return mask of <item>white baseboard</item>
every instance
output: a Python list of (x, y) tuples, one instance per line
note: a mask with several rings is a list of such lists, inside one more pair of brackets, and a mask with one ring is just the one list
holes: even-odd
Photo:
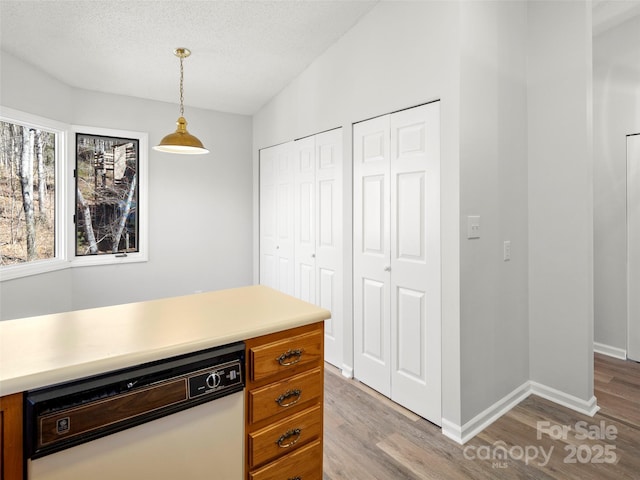
[(441, 428), (442, 434), (456, 442), (460, 444), (465, 443), (462, 439), (462, 427), (459, 425), (444, 418), (442, 418), (441, 424)]
[(533, 381), (530, 381), (531, 389), (531, 393), (571, 409), (585, 415), (593, 417), (599, 408), (596, 397), (592, 396), (588, 401), (586, 401), (574, 396), (550, 387), (543, 385)]
[(342, 376), (348, 379), (352, 379), (353, 377), (353, 368), (347, 365), (343, 364), (341, 370)]
[(533, 381), (528, 381), (461, 426), (446, 419), (442, 418), (442, 434), (460, 444), (464, 444), (530, 395), (534, 394), (575, 411), (592, 417), (599, 409), (595, 395), (587, 401)]
[(620, 359), (625, 360), (627, 359), (627, 353), (626, 349), (623, 349), (604, 344), (596, 342), (594, 342), (594, 352)]
[(530, 395), (530, 387), (528, 382), (526, 382), (470, 420), (461, 426), (442, 418), (442, 432), (444, 435), (460, 444), (464, 444), (519, 403)]

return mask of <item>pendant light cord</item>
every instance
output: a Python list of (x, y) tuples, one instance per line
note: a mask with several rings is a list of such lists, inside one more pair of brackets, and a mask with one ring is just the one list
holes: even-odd
[(180, 116), (184, 118), (184, 108), (183, 87), (183, 56), (180, 56), (180, 109)]

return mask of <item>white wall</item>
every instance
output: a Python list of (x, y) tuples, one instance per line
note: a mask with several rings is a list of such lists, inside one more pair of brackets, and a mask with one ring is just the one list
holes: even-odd
[[(460, 248), (461, 282), (461, 335), (463, 419), (468, 420), (528, 381), (529, 373), (527, 270), (527, 162), (526, 65), (526, 2), (490, 2), (464, 2), (461, 11), (460, 191), (460, 213), (462, 237)], [(466, 240), (466, 215), (481, 215), (481, 234), (479, 239)], [(511, 261), (503, 261), (503, 243), (506, 239), (511, 241)]]
[(626, 135), (640, 132), (640, 15), (607, 32), (594, 37), (593, 43), (594, 73), (594, 155), (595, 164), (594, 201), (594, 273), (595, 295), (595, 324), (594, 339), (597, 343), (623, 351), (627, 349), (627, 309), (626, 206)]
[[(459, 47), (458, 43), (459, 9), (457, 2), (382, 2), (312, 64), (283, 91), (254, 116), (254, 185), (257, 193), (258, 149), (338, 126), (344, 126), (344, 138), (345, 232), (352, 232), (351, 212), (352, 158), (351, 123), (437, 99), (441, 99), (442, 132), (442, 233), (443, 289), (442, 293), (443, 377), (448, 380), (443, 386), (444, 416), (455, 424), (461, 421), (460, 395), (459, 268)], [(345, 369), (349, 370), (353, 364), (351, 317), (351, 235), (345, 242), (345, 319)], [(254, 260), (257, 275), (258, 240), (257, 231), (257, 194), (254, 198), (255, 211)]]
[[(0, 283), (0, 318), (4, 319), (164, 297), (250, 284), (252, 280), (252, 204), (251, 117), (201, 110), (187, 106), (185, 111), (190, 131), (201, 139), (212, 153), (204, 156), (181, 156), (165, 154), (149, 150), (149, 262), (114, 266), (82, 267)], [(2, 52), (1, 105), (52, 119), (80, 125), (148, 132), (150, 147), (174, 129), (178, 111), (178, 105), (68, 88), (30, 66)], [(34, 98), (28, 89), (33, 87), (39, 90)]]
[(529, 260), (529, 323), (531, 380), (572, 398), (578, 406), (587, 408), (594, 405), (593, 386), (593, 178), (591, 106), (592, 95), (591, 2), (528, 2), (528, 118)]

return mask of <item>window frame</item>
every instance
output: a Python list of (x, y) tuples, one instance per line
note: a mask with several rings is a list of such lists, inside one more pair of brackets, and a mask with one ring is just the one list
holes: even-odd
[(55, 134), (56, 141), (55, 148), (55, 180), (54, 253), (54, 258), (37, 260), (23, 264), (19, 264), (0, 267), (0, 282), (64, 269), (69, 267), (67, 251), (67, 213), (65, 205), (67, 194), (67, 182), (65, 178), (66, 148), (68, 141), (68, 126), (61, 122), (5, 107), (0, 107), (0, 120), (6, 122), (40, 129)]
[[(144, 262), (148, 261), (148, 134), (143, 132), (111, 129), (76, 125), (72, 125), (69, 130), (73, 140), (69, 145), (68, 157), (70, 170), (68, 176), (69, 182), (69, 212), (71, 216), (68, 225), (67, 235), (75, 240), (68, 242), (67, 254), (72, 267), (119, 264)], [(139, 225), (138, 251), (125, 254), (110, 254), (77, 256), (75, 242), (76, 226), (72, 219), (76, 212), (75, 172), (76, 166), (76, 144), (77, 134), (81, 134), (134, 139), (138, 141), (139, 150), (138, 179), (138, 219)]]
[[(55, 256), (50, 259), (44, 259), (16, 265), (0, 266), (0, 282), (71, 268), (86, 266), (113, 265), (144, 262), (148, 262), (148, 134), (144, 132), (103, 128), (68, 124), (7, 107), (0, 106), (0, 120), (51, 132), (56, 135), (55, 172)], [(75, 242), (76, 227), (73, 220), (76, 209), (76, 199), (74, 171), (76, 167), (76, 133), (136, 139), (139, 145), (138, 200), (137, 206), (139, 227), (138, 252), (129, 253), (125, 256), (116, 254), (75, 256), (76, 247)]]

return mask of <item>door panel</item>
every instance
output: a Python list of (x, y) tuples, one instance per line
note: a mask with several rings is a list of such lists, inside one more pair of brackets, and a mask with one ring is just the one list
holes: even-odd
[(387, 243), (385, 235), (387, 230), (385, 224), (385, 199), (389, 196), (385, 190), (386, 184), (385, 176), (381, 175), (366, 176), (362, 178), (362, 246), (361, 253), (385, 255), (386, 251)]
[(397, 189), (397, 236), (396, 240), (397, 250), (396, 254), (397, 258), (407, 261), (425, 262), (424, 246), (425, 242), (424, 236), (425, 230), (424, 197), (425, 193), (424, 184), (424, 172), (410, 172), (398, 174)]
[(342, 234), (343, 230), (343, 200), (342, 193), (343, 143), (342, 128), (315, 135), (316, 183), (316, 208), (314, 217), (316, 222), (316, 264), (317, 300), (320, 306), (331, 311), (331, 318), (325, 322), (325, 361), (342, 368), (343, 358), (343, 336), (344, 327), (342, 274), (343, 270)]
[(297, 297), (312, 304), (315, 297), (315, 268), (313, 264), (298, 263), (298, 269), (296, 272), (296, 297)]
[(313, 136), (294, 141), (295, 162), (295, 295), (303, 300), (316, 304), (331, 311), (332, 317), (325, 322), (325, 360), (337, 366), (342, 367), (342, 332), (344, 328), (342, 317), (342, 210), (343, 206), (342, 191), (342, 129), (337, 129)]
[(294, 267), (294, 180), (293, 171), (292, 142), (276, 146), (277, 184), (278, 210), (277, 208), (278, 228), (277, 253), (279, 269), (278, 276), (278, 290), (291, 295), (295, 295), (294, 286), (295, 282)]
[(397, 295), (398, 311), (396, 315), (404, 320), (397, 323), (398, 333), (397, 364), (397, 372), (423, 384), (426, 384), (424, 364), (424, 354), (426, 347), (423, 343), (425, 336), (423, 331), (425, 327), (425, 293), (407, 288), (398, 288)]
[(358, 335), (361, 339), (361, 349), (355, 352), (355, 356), (360, 357), (354, 372), (359, 380), (387, 396), (391, 396), (390, 355), (388, 302), (388, 289), (386, 283), (374, 279), (362, 278), (361, 314), (365, 320), (361, 324)]
[(276, 202), (275, 152), (271, 147), (260, 151), (260, 241), (260, 283), (268, 286), (272, 288), (277, 288), (276, 265), (276, 247), (277, 245)]
[(384, 366), (388, 357), (387, 335), (387, 327), (383, 314), (386, 304), (385, 298), (387, 293), (384, 283), (371, 279), (363, 278), (363, 290), (362, 307), (363, 313), (366, 319), (366, 325), (362, 330), (363, 344), (362, 353), (366, 356)]
[(392, 399), (437, 424), (441, 423), (440, 278), (440, 159), (439, 102), (395, 113), (391, 118), (391, 155), (390, 162), (392, 198), (391, 219), (391, 292), (391, 301)]
[(294, 146), (295, 154), (295, 200), (294, 204), (295, 216), (295, 296), (311, 303), (316, 303), (316, 263), (315, 258), (316, 250), (315, 201), (315, 142), (313, 136), (296, 141)]
[[(335, 285), (337, 276), (335, 271), (325, 268), (318, 268), (318, 305), (332, 312), (338, 308), (334, 303), (337, 299)], [(325, 342), (328, 340), (335, 343), (341, 341), (341, 333), (340, 326), (334, 318), (333, 312), (332, 317), (325, 321)], [(336, 314), (335, 318), (339, 318)]]
[(388, 115), (353, 125), (353, 169), (354, 173), (353, 212), (353, 237), (354, 251), (353, 255), (354, 323), (354, 376), (387, 396), (391, 394), (390, 330), (390, 275), (388, 270), (390, 258), (389, 225), (390, 194), (389, 183), (389, 136), (390, 120)]
[(628, 239), (627, 243), (628, 257), (628, 323), (627, 358), (640, 362), (640, 296), (636, 294), (640, 289), (640, 134), (627, 136), (627, 233)]
[(335, 180), (324, 180), (318, 182), (318, 240), (319, 246), (333, 248), (335, 245), (333, 230), (334, 226), (334, 204), (335, 194), (333, 186)]
[(291, 144), (284, 144), (262, 149), (260, 153), (260, 283), (292, 295), (294, 294), (294, 259), (293, 250), (294, 246), (293, 213), (294, 188), (292, 167)]

